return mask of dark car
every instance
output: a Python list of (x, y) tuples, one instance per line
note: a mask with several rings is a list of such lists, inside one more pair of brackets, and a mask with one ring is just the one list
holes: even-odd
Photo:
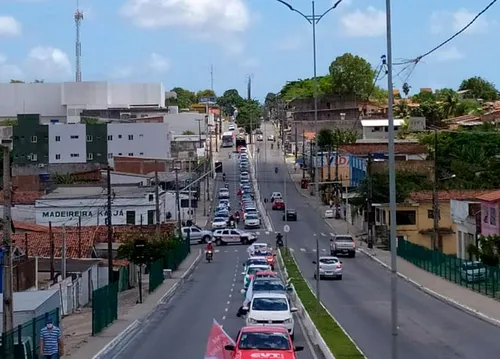
[(297, 213), (295, 210), (291, 209), (287, 210), (285, 210), (285, 212), (283, 215), (283, 220), (290, 221), (297, 221)]

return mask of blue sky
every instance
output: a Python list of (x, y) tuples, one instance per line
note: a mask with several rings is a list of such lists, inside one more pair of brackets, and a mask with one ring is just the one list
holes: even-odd
[[(285, 82), (312, 76), (312, 27), (302, 18), (274, 0), (79, 0), (85, 18), (82, 25), (83, 80), (163, 82), (167, 89), (178, 86), (195, 90), (210, 87), (210, 64), (214, 65), (214, 88), (219, 93), (229, 88), (236, 88), (244, 94), (246, 77), (252, 74), (254, 96), (261, 99), (269, 92), (277, 92)], [(70, 81), (74, 79), (75, 55), (75, 29), (73, 17), (77, 0), (0, 0), (0, 81), (8, 81), (12, 78), (27, 80)], [(500, 5), (495, 5), (472, 27), (440, 51), (424, 59), (407, 80), (415, 91), (422, 87), (457, 87), (465, 77), (482, 76), (500, 86), (500, 73), (495, 65), (500, 53), (495, 36), (499, 30)], [(317, 28), (318, 74), (326, 73), (332, 60), (346, 51), (365, 57), (374, 66), (378, 65), (381, 55), (386, 53), (385, 30), (385, 0), (344, 0), (338, 8), (322, 19)], [(425, 52), (463, 26), (491, 0), (442, 0), (438, 1), (400, 0), (393, 2), (393, 48), (395, 60), (413, 58)], [(307, 14), (311, 14), (311, 2), (307, 0), (289, 0), (290, 4)], [(316, 0), (317, 13), (321, 13), (333, 4), (333, 0)], [(397, 88), (405, 81), (407, 71), (394, 78)], [(395, 76), (401, 71), (402, 67), (395, 67)]]

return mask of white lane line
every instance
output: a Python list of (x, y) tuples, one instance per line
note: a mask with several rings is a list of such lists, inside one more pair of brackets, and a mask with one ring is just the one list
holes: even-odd
[(229, 294), (229, 298), (233, 297), (232, 296), (232, 294)]
[(271, 233), (269, 231), (265, 231), (265, 234), (268, 235)]
[(322, 249), (323, 253), (324, 252), (328, 251), (326, 249)]
[(336, 235), (334, 233), (330, 232), (330, 234), (329, 232), (330, 236), (334, 237)]
[(305, 252), (306, 252), (306, 249), (304, 248), (300, 248), (300, 251)]
[(229, 251), (227, 250), (223, 251), (226, 253)]
[(230, 301), (227, 301), (228, 306), (230, 303)]
[(225, 308), (225, 312), (228, 312), (228, 308)]
[(230, 291), (233, 292), (234, 288), (231, 288)]
[[(236, 285), (233, 283), (232, 286), (233, 287)], [(235, 280), (234, 279), (234, 281), (235, 281)]]
[(221, 251), (217, 249), (216, 250), (215, 248), (214, 253), (218, 253)]
[(314, 252), (316, 252), (316, 249), (311, 250)]
[(240, 250), (236, 249), (235, 248), (234, 252), (238, 252)]
[(324, 233), (320, 233), (322, 234), (320, 235), (325, 237), (327, 235)]
[(259, 233), (258, 231), (254, 233), (258, 236), (260, 235), (260, 232)]
[(296, 251), (292, 248), (290, 248), (288, 249), (292, 252)]
[(223, 315), (222, 320), (225, 320), (226, 318), (226, 316), (224, 316)]

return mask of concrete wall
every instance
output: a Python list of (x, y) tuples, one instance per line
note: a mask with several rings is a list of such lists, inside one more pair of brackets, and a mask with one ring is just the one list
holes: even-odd
[(29, 176), (43, 174), (52, 174), (50, 175), (61, 174), (83, 172), (87, 172), (101, 169), (102, 165), (95, 163), (65, 163), (57, 164), (51, 163), (53, 164), (48, 164), (41, 167), (37, 165), (18, 165), (12, 167), (12, 176)]
[[(11, 217), (13, 221), (27, 222), (31, 223), (35, 223), (35, 206), (33, 205), (14, 205), (12, 208), (11, 213)], [(0, 214), (3, 218), (4, 209), (4, 205), (0, 205)]]
[(199, 121), (197, 120), (202, 120), (200, 124), (202, 133), (206, 133), (205, 118), (205, 114), (191, 113), (166, 114), (163, 120), (170, 125), (170, 129), (173, 135), (182, 135), (183, 132), (187, 130), (191, 131), (198, 135), (199, 131)]
[[(141, 176), (135, 176), (127, 174), (128, 175), (116, 173), (111, 172), (111, 184), (135, 184), (140, 183), (144, 186), (148, 185), (151, 179)], [(105, 174), (105, 170), (104, 173), (102, 174)]]
[(20, 113), (38, 113), (44, 116), (59, 116), (66, 115), (66, 111), (61, 102), (61, 84), (57, 83), (18, 83), (14, 84), (6, 83), (0, 83), (0, 117), (8, 117), (15, 118)]
[[(145, 157), (163, 159), (171, 157), (171, 147), (170, 140), (169, 125), (164, 123), (131, 123), (129, 124), (108, 124), (108, 157), (113, 156)], [(110, 158), (110, 165), (113, 165), (113, 158)]]
[(49, 163), (86, 163), (86, 124), (53, 124), (48, 126), (49, 128)]

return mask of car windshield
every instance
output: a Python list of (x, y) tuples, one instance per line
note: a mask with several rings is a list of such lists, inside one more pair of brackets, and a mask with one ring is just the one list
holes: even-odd
[(267, 265), (265, 259), (249, 259), (248, 261), (247, 259), (246, 265), (248, 266), (256, 264), (257, 265)]
[(245, 208), (245, 212), (249, 214), (251, 213), (255, 213), (258, 211), (254, 208)]
[(484, 268), (483, 264), (479, 263), (464, 263), (463, 266), (464, 270), (473, 270), (480, 269)]
[(353, 241), (352, 237), (346, 236), (337, 236), (336, 238), (335, 236), (335, 241), (342, 242), (353, 242)]
[(252, 305), (252, 310), (261, 311), (288, 311), (288, 303), (286, 298), (254, 298)]
[(266, 267), (260, 266), (258, 267), (252, 267), (247, 270), (247, 274), (249, 275), (253, 275), (258, 272), (261, 271), (268, 269), (266, 265)]
[(219, 217), (216, 218), (215, 217), (213, 222), (225, 222), (227, 221), (223, 218)]
[(287, 289), (286, 288), (281, 281), (277, 280), (258, 280), (260, 281), (255, 281), (253, 285), (253, 290), (256, 291), (284, 291)]
[(334, 258), (322, 258), (321, 260), (320, 258), (320, 263), (323, 264), (334, 264), (338, 263), (338, 260)]
[(247, 219), (251, 220), (255, 220), (259, 219), (257, 215), (253, 214), (252, 215), (248, 215), (247, 218)]

